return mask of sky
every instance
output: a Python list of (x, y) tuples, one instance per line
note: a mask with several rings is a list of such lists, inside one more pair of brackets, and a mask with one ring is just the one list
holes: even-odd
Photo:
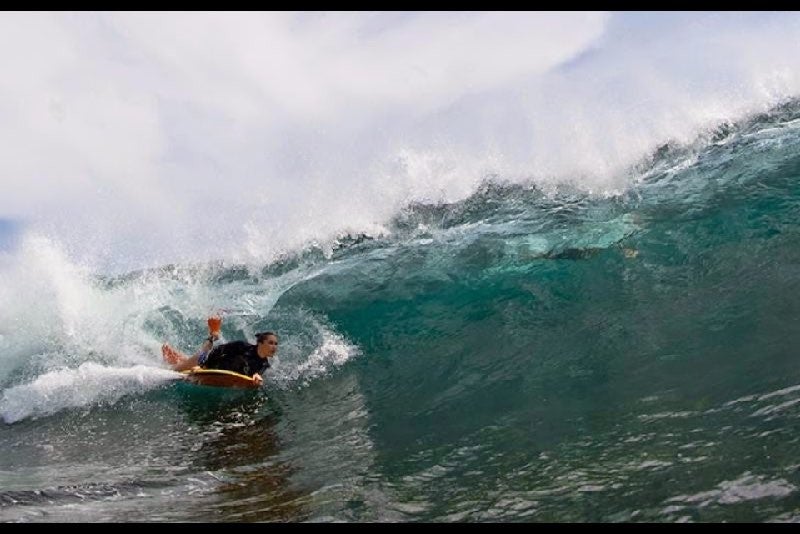
[(567, 180), (593, 192), (617, 191), (630, 182), (629, 167), (668, 139), (686, 143), (710, 127), (768, 108), (800, 94), (800, 12), (656, 12), (390, 12), (6, 12), (0, 20), (0, 146), (0, 217), (6, 231), (47, 239), (75, 261), (101, 273), (192, 261), (266, 262), (310, 243), (325, 242), (344, 232), (384, 232), (386, 221), (410, 201), (451, 202), (467, 197), (488, 175), (511, 181), (549, 184)]

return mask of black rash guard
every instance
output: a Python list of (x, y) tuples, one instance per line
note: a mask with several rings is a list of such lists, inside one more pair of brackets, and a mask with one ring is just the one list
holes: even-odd
[(243, 341), (235, 341), (214, 347), (209, 353), (207, 358), (202, 366), (207, 369), (218, 369), (231, 371), (248, 376), (251, 376), (256, 373), (263, 376), (264, 371), (270, 367), (268, 360), (260, 358), (257, 353), (257, 346)]

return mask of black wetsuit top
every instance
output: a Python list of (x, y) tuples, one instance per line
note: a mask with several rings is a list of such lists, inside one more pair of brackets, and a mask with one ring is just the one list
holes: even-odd
[(236, 341), (219, 345), (215, 347), (210, 351), (206, 360), (202, 366), (207, 369), (216, 369), (227, 370), (242, 374), (247, 376), (251, 376), (256, 373), (263, 376), (264, 371), (270, 367), (268, 360), (260, 358), (257, 353), (257, 346), (248, 343), (244, 341)]

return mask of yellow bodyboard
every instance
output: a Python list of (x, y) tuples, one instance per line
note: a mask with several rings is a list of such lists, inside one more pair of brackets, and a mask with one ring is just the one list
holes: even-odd
[(232, 371), (216, 369), (204, 369), (196, 366), (195, 368), (181, 372), (187, 381), (195, 384), (202, 385), (220, 387), (247, 388), (257, 388), (260, 386), (255, 383), (251, 377), (237, 373)]

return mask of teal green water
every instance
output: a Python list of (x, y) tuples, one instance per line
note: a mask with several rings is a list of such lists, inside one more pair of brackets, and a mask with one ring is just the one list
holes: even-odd
[[(666, 145), (632, 173), (629, 188), (617, 195), (597, 196), (566, 186), (549, 191), (491, 180), (467, 200), (453, 205), (412, 205), (394, 219), (392, 236), (344, 238), (330, 255), (314, 248), (266, 267), (177, 266), (92, 281), (93, 299), (135, 295), (140, 304), (115, 313), (132, 333), (131, 351), (148, 352), (136, 366), (86, 339), (63, 347), (52, 340), (0, 339), (16, 357), (5, 365), (0, 404), (0, 521), (427, 521), (440, 522), (797, 521), (800, 516), (800, 424), (800, 301), (800, 107), (790, 105), (740, 124), (727, 125), (690, 147)], [(232, 340), (269, 327), (281, 336), (279, 359), (261, 392), (228, 392), (176, 383), (160, 369), (154, 340), (166, 339), (188, 350), (202, 337), (204, 325), (198, 295), (211, 294), (229, 311), (222, 334)]]

